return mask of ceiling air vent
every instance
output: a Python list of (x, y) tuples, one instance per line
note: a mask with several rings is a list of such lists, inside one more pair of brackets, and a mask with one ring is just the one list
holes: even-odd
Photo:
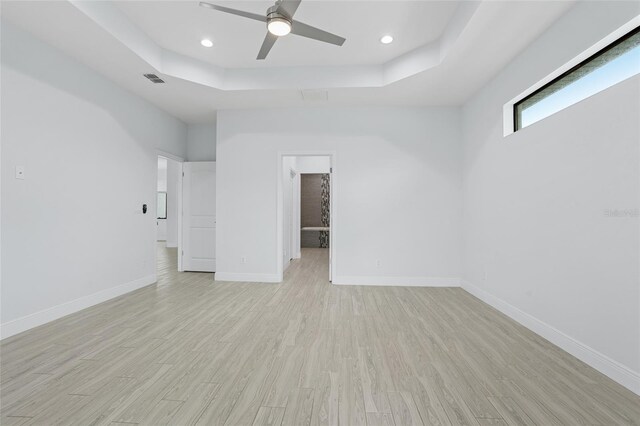
[(144, 76), (152, 82), (156, 84), (160, 83), (164, 83), (166, 82), (157, 76), (158, 75), (152, 74), (143, 74)]

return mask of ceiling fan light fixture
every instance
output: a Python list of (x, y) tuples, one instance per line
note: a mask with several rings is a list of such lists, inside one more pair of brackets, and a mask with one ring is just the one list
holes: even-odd
[(302, 0), (275, 0), (274, 4), (266, 10), (266, 16), (246, 11), (201, 1), (199, 6), (206, 7), (221, 12), (234, 15), (267, 24), (267, 33), (256, 58), (258, 60), (264, 60), (269, 53), (279, 37), (285, 36), (291, 33), (297, 36), (315, 40), (337, 46), (342, 46), (346, 40), (345, 38), (295, 20), (293, 18)]
[(279, 36), (284, 36), (290, 33), (292, 27), (290, 22), (284, 18), (278, 17), (274, 17), (269, 20), (267, 26), (269, 32), (274, 35)]
[(393, 42), (393, 37), (390, 35), (383, 35), (385, 36), (381, 37), (380, 42), (383, 44), (389, 44)]
[(205, 47), (209, 48), (213, 46), (213, 42), (209, 39), (202, 39), (201, 41), (201, 45)]

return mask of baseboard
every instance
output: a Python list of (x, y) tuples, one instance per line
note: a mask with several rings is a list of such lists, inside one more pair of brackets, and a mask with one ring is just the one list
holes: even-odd
[(640, 395), (640, 374), (623, 365), (594, 349), (567, 335), (546, 323), (510, 304), (501, 299), (494, 296), (468, 282), (463, 280), (461, 284), (463, 289), (488, 304), (500, 311), (512, 319), (536, 333), (587, 364), (638, 395)]
[(245, 282), (272, 283), (276, 283), (281, 282), (281, 278), (276, 274), (265, 274), (243, 273), (217, 272), (215, 274), (215, 281)]
[(3, 339), (74, 313), (146, 286), (156, 282), (156, 275), (150, 275), (115, 287), (114, 287), (58, 305), (51, 307), (41, 311), (12, 320), (0, 325), (0, 338)]
[(336, 285), (354, 285), (377, 286), (394, 286), (417, 287), (460, 287), (460, 279), (451, 277), (396, 277), (374, 276), (334, 276), (331, 282)]

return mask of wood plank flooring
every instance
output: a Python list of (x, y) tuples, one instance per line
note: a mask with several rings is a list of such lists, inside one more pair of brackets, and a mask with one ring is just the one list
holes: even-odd
[(59, 424), (70, 425), (134, 424), (213, 425), (306, 425), (310, 424), (375, 425), (451, 424), (474, 425), (605, 425), (640, 424), (640, 398), (458, 288), (422, 288), (331, 286), (327, 281), (327, 252), (323, 249), (304, 249), (302, 260), (292, 262), (283, 284), (265, 284), (213, 282), (211, 273), (176, 273), (175, 250), (159, 249), (159, 283), (2, 341), (1, 346), (1, 425)]

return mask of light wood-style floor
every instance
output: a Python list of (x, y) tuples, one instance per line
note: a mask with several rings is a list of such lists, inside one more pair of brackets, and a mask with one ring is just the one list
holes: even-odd
[(463, 291), (454, 289), (331, 286), (327, 281), (327, 255), (324, 249), (304, 249), (302, 260), (293, 262), (283, 284), (218, 283), (208, 274), (176, 273), (175, 250), (160, 249), (159, 282), (153, 285), (1, 342), (1, 425), (22, 424), (175, 424), (282, 425), (331, 424), (350, 425), (469, 424), (605, 425), (640, 424), (640, 398)]

